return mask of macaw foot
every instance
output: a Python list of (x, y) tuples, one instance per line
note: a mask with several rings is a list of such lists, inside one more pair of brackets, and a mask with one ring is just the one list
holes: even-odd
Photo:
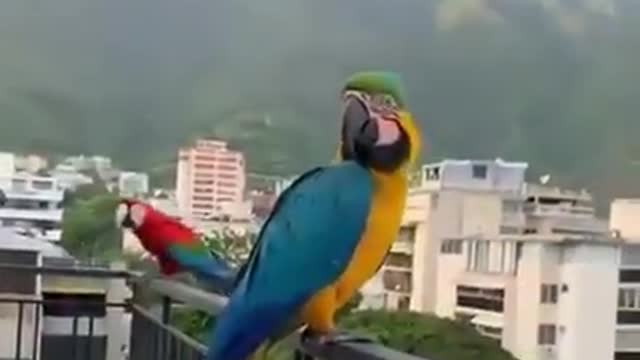
[(324, 334), (319, 334), (308, 328), (303, 331), (302, 336), (302, 341), (315, 340), (321, 343), (327, 345), (343, 343), (373, 343), (377, 341), (373, 338), (365, 335), (346, 332), (346, 331), (336, 329), (328, 333)]

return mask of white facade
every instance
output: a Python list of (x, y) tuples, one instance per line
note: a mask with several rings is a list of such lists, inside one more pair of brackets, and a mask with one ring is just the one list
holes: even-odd
[(144, 173), (132, 172), (121, 172), (118, 177), (118, 186), (119, 192), (121, 196), (133, 197), (145, 195), (149, 192), (149, 179), (148, 175)]
[(180, 149), (179, 154), (176, 185), (176, 195), (180, 211), (195, 218), (203, 218), (222, 212), (222, 204), (240, 204), (244, 202), (244, 196), (246, 181), (244, 154), (228, 149), (226, 143), (221, 141), (200, 139), (193, 147)]
[(60, 241), (62, 233), (61, 227), (63, 215), (62, 203), (65, 193), (60, 189), (56, 180), (52, 178), (27, 175), (16, 175), (12, 177), (0, 178), (0, 189), (4, 194), (6, 201), (0, 208), (0, 221), (2, 227), (9, 227), (20, 230), (24, 233), (37, 238), (53, 241)]
[(618, 283), (620, 242), (609, 239), (606, 222), (595, 218), (591, 196), (583, 191), (570, 191), (524, 183), (527, 164), (497, 161), (446, 161), (424, 167), (418, 186), (411, 190), (404, 216), (401, 233), (379, 274), (363, 290), (366, 299), (362, 306), (408, 309), (469, 321), (480, 333), (498, 340), (520, 360), (613, 360), (616, 347), (616, 306), (618, 299)]
[(15, 171), (15, 157), (13, 153), (0, 152), (0, 177), (10, 177), (14, 175)]
[(59, 164), (52, 170), (48, 173), (58, 182), (60, 188), (64, 190), (74, 191), (80, 186), (93, 184), (94, 180), (90, 177), (81, 173), (72, 166), (67, 164)]
[(48, 162), (46, 158), (37, 155), (31, 154), (30, 155), (20, 156), (16, 157), (15, 162), (15, 166), (16, 170), (20, 171), (24, 171), (29, 173), (34, 174), (41, 170), (45, 170), (48, 166)]
[(636, 199), (617, 199), (612, 202), (610, 212), (610, 227), (612, 231), (612, 235), (615, 236), (640, 242), (640, 198)]

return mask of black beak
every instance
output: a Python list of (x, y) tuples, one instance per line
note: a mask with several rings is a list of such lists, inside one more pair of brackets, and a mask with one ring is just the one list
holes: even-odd
[(122, 227), (124, 228), (128, 228), (133, 229), (135, 226), (135, 224), (129, 215), (127, 215), (123, 221), (122, 223)]
[(365, 105), (357, 98), (351, 96), (347, 101), (342, 121), (343, 122), (342, 131), (342, 147), (341, 151), (343, 160), (351, 160), (355, 159), (364, 152), (373, 147), (378, 137), (377, 128), (371, 119), (368, 111)]

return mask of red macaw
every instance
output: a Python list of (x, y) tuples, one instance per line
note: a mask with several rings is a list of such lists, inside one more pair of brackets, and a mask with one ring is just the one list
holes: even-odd
[(183, 271), (189, 271), (200, 280), (204, 281), (218, 291), (228, 292), (233, 284), (235, 272), (224, 260), (209, 250), (193, 230), (179, 221), (155, 209), (150, 205), (137, 200), (127, 199), (122, 199), (116, 211), (116, 221), (118, 226), (130, 229), (138, 238), (145, 249), (156, 258), (162, 274), (170, 276)]

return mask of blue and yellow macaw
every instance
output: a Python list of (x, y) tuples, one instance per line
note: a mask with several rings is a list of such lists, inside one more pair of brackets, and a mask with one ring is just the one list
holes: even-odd
[(314, 169), (302, 175), (279, 198), (271, 215), (263, 227), (247, 264), (240, 276), (227, 306), (218, 318), (210, 343), (207, 360), (244, 360), (260, 351), (261, 345), (279, 335), (293, 324), (307, 325), (306, 336), (318, 336), (323, 341), (343, 341), (354, 340), (335, 330), (334, 315), (380, 267), (398, 232), (408, 190), (408, 169), (418, 156), (420, 145), (420, 136), (410, 113), (406, 111), (399, 78), (396, 74), (381, 72), (357, 73), (349, 79), (343, 91), (344, 112), (339, 153), (340, 163)]

